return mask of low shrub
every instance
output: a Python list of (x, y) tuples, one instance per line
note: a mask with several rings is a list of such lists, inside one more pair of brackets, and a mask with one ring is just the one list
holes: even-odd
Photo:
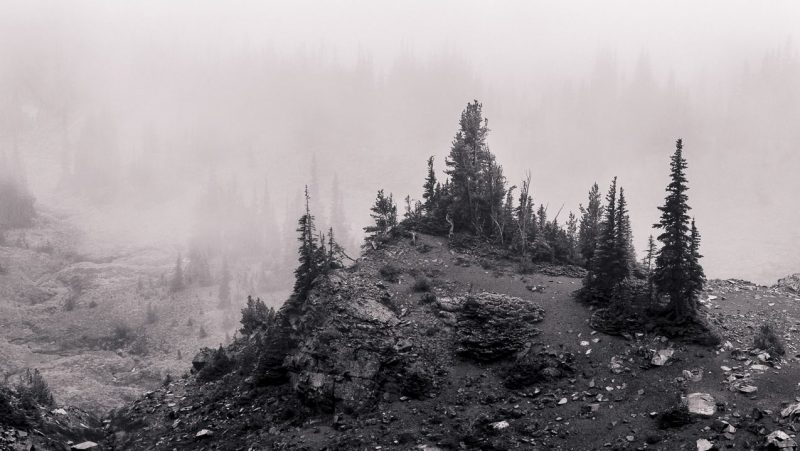
[(413, 286), (413, 290), (416, 292), (429, 292), (432, 287), (431, 280), (426, 277), (421, 275), (416, 277)]
[(768, 323), (763, 323), (754, 338), (754, 346), (759, 349), (763, 350), (773, 355), (781, 356), (785, 354), (785, 348), (782, 340), (776, 333), (773, 326)]
[(392, 283), (396, 283), (399, 281), (402, 270), (398, 267), (392, 264), (385, 264), (378, 270), (382, 278)]
[(213, 354), (211, 358), (200, 370), (197, 377), (199, 381), (207, 382), (219, 379), (233, 370), (234, 364), (233, 360), (228, 357), (224, 349), (220, 346)]
[(425, 292), (421, 297), (419, 301), (420, 304), (431, 304), (436, 302), (437, 298), (435, 294), (431, 292)]

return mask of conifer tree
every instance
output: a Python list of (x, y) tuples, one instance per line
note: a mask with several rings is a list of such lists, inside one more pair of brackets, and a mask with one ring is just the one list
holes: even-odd
[(699, 261), (703, 256), (699, 253), (700, 239), (700, 235), (696, 227), (694, 218), (692, 219), (690, 229), (690, 249), (688, 266), (689, 272), (689, 281), (687, 297), (692, 300), (693, 307), (696, 307), (696, 301), (705, 285), (706, 279), (704, 271)]
[(459, 130), (454, 138), (449, 156), (445, 161), (447, 168), (445, 172), (450, 176), (451, 184), (452, 205), (449, 213), (453, 221), (455, 230), (460, 231), (469, 230), (475, 233), (480, 233), (481, 221), (479, 217), (482, 184), (485, 180), (482, 176), (482, 171), (491, 160), (489, 151), (486, 145), (486, 138), (489, 131), (487, 120), (482, 117), (482, 105), (477, 100), (468, 104), (462, 113), (459, 123)]
[(528, 250), (528, 242), (530, 238), (533, 227), (534, 220), (533, 205), (533, 199), (529, 192), (531, 175), (528, 173), (525, 180), (523, 180), (520, 192), (519, 202), (516, 211), (517, 238), (519, 242), (521, 255), (525, 256)]
[(617, 180), (615, 176), (606, 197), (605, 215), (600, 225), (600, 232), (597, 239), (597, 246), (590, 267), (590, 271), (587, 277), (587, 285), (590, 289), (594, 297), (601, 300), (608, 301), (612, 298), (613, 292), (624, 277), (619, 257), (617, 235), (618, 237)]
[(299, 264), (295, 271), (295, 276), (294, 293), (301, 301), (305, 298), (320, 270), (319, 249), (313, 216), (310, 211), (308, 186), (305, 187), (305, 212), (298, 221), (298, 227), (295, 231), (299, 234), (298, 239), (300, 245), (298, 250), (299, 254)]
[(648, 245), (645, 257), (644, 257), (642, 262), (646, 269), (649, 275), (653, 268), (653, 261), (656, 255), (657, 251), (655, 241), (653, 235), (648, 236)]
[(572, 212), (570, 212), (566, 224), (566, 231), (569, 259), (572, 263), (578, 262), (578, 223), (576, 215)]
[(383, 189), (380, 189), (377, 194), (375, 202), (371, 209), (371, 216), (374, 221), (374, 225), (366, 226), (364, 230), (367, 234), (367, 241), (371, 243), (375, 246), (386, 237), (389, 232), (397, 225), (397, 207), (393, 200), (392, 194), (386, 196)]
[(218, 292), (218, 305), (222, 308), (226, 308), (230, 305), (231, 297), (231, 289), (230, 285), (231, 281), (231, 275), (227, 259), (224, 258), (221, 272), (220, 281)]
[(437, 187), (438, 183), (434, 169), (434, 157), (430, 156), (427, 162), (427, 174), (423, 188), (423, 204), (425, 212), (429, 214), (433, 212), (436, 203), (437, 193)]
[(698, 268), (692, 269), (692, 242), (689, 225), (687, 186), (688, 182), (685, 173), (687, 166), (682, 149), (682, 139), (677, 139), (675, 151), (671, 158), (670, 169), (670, 182), (666, 189), (667, 193), (664, 205), (660, 207), (661, 219), (655, 226), (663, 231), (658, 237), (662, 246), (656, 258), (653, 280), (657, 294), (668, 296), (671, 314), (676, 322), (682, 322), (693, 319), (696, 314), (693, 296), (695, 292), (692, 278), (700, 278), (697, 274)]
[(182, 258), (179, 253), (177, 258), (173, 275), (169, 285), (170, 292), (174, 293), (180, 291), (185, 288), (184, 280), (184, 276), (182, 264)]
[(617, 203), (617, 219), (618, 223), (617, 232), (617, 255), (620, 260), (620, 271), (622, 271), (622, 277), (628, 277), (633, 270), (636, 263), (635, 250), (633, 246), (633, 240), (629, 214), (623, 188), (620, 186), (619, 197)]
[(594, 183), (589, 192), (587, 208), (580, 205), (581, 217), (578, 234), (578, 245), (580, 253), (588, 267), (592, 260), (597, 246), (597, 237), (600, 231), (599, 225), (601, 220), (602, 213), (601, 200), (598, 184)]

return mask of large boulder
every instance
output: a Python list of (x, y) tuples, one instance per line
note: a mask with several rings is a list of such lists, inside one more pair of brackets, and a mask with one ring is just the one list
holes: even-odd
[(714, 399), (710, 394), (704, 393), (692, 393), (687, 395), (684, 401), (689, 413), (695, 415), (705, 417), (712, 417), (716, 412), (716, 404)]
[(783, 278), (778, 280), (776, 287), (783, 288), (792, 291), (796, 293), (800, 293), (800, 273), (796, 273)]
[(492, 362), (511, 357), (525, 347), (540, 332), (532, 325), (544, 319), (544, 310), (537, 304), (520, 298), (501, 294), (485, 292), (465, 297), (457, 314), (456, 337), (457, 353), (462, 357), (477, 361)]
[(768, 435), (766, 438), (766, 449), (769, 451), (778, 451), (789, 450), (793, 451), (797, 449), (797, 443), (787, 434), (780, 430), (776, 430)]

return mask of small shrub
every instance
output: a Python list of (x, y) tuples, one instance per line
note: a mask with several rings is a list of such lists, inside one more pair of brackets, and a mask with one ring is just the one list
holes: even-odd
[(437, 298), (435, 294), (431, 292), (426, 292), (421, 296), (420, 301), (419, 299), (420, 304), (431, 304), (436, 302)]
[(429, 292), (432, 287), (431, 280), (424, 276), (416, 276), (413, 286), (413, 290), (417, 292)]
[(128, 325), (124, 323), (120, 323), (115, 325), (113, 329), (111, 338), (114, 343), (118, 347), (124, 346), (135, 338), (135, 334), (132, 328)]
[(386, 264), (379, 269), (380, 275), (387, 281), (394, 283), (398, 283), (401, 273), (402, 275), (402, 270), (398, 267), (392, 264)]
[(140, 356), (146, 356), (149, 352), (150, 348), (147, 336), (141, 330), (136, 336), (129, 350), (129, 354)]
[(781, 356), (785, 354), (785, 349), (781, 338), (776, 333), (772, 325), (768, 323), (763, 323), (760, 328), (759, 331), (754, 338), (754, 346), (771, 354)]
[(19, 384), (17, 385), (16, 390), (20, 397), (20, 400), (26, 403), (34, 402), (40, 406), (49, 407), (55, 404), (52, 393), (47, 383), (41, 374), (38, 369), (26, 369)]

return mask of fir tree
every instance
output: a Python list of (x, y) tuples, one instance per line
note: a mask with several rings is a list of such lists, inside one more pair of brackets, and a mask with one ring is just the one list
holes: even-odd
[(590, 267), (590, 271), (587, 277), (587, 285), (595, 298), (604, 301), (609, 301), (613, 296), (613, 292), (624, 278), (624, 274), (619, 256), (618, 237), (617, 180), (615, 176), (606, 197), (605, 215), (600, 225), (600, 231), (597, 241), (597, 246)]
[(599, 226), (602, 214), (601, 199), (598, 185), (595, 183), (591, 188), (588, 197), (588, 203), (586, 208), (580, 205), (581, 217), (578, 234), (578, 245), (580, 253), (588, 266), (592, 261), (597, 244), (597, 237), (600, 231)]
[(656, 255), (657, 251), (655, 241), (653, 235), (648, 236), (648, 245), (647, 250), (645, 256), (642, 261), (643, 267), (644, 265), (649, 275), (653, 268), (653, 261)]
[(371, 208), (371, 216), (374, 221), (374, 225), (365, 227), (364, 230), (368, 234), (366, 240), (374, 246), (375, 246), (386, 238), (388, 234), (397, 224), (397, 207), (393, 200), (393, 194), (385, 195), (383, 189), (378, 191), (374, 205)]
[(633, 240), (629, 214), (623, 188), (620, 186), (619, 197), (617, 203), (617, 219), (618, 223), (617, 232), (617, 256), (620, 260), (620, 269), (622, 278), (629, 276), (633, 270), (636, 263), (635, 250), (633, 246)]
[(226, 308), (230, 305), (231, 297), (231, 289), (230, 285), (231, 281), (231, 275), (228, 264), (227, 259), (224, 259), (222, 267), (219, 287), (218, 292), (218, 299), (219, 303), (218, 305), (222, 308)]
[(434, 168), (434, 157), (430, 156), (427, 162), (427, 174), (423, 188), (423, 204), (425, 212), (429, 214), (433, 212), (437, 198), (437, 188), (438, 184)]
[(305, 212), (298, 221), (298, 227), (295, 231), (299, 234), (298, 239), (300, 245), (298, 250), (299, 256), (298, 260), (299, 264), (295, 271), (295, 276), (294, 293), (300, 300), (304, 300), (320, 270), (319, 249), (313, 216), (310, 211), (308, 186), (305, 190)]
[(703, 256), (699, 253), (700, 239), (700, 235), (696, 227), (694, 218), (692, 219), (690, 229), (690, 249), (688, 266), (689, 272), (689, 280), (687, 297), (692, 300), (693, 307), (696, 307), (696, 302), (705, 285), (706, 279), (704, 271), (699, 261)]
[(694, 318), (696, 313), (692, 296), (692, 275), (690, 267), (691, 257), (691, 239), (689, 227), (687, 184), (685, 172), (687, 165), (682, 152), (682, 139), (676, 141), (676, 150), (671, 158), (670, 171), (670, 182), (666, 189), (667, 193), (664, 205), (660, 207), (661, 219), (655, 226), (663, 231), (658, 237), (662, 246), (656, 258), (653, 278), (656, 294), (668, 296), (670, 310), (675, 321), (681, 322)]
[(182, 262), (182, 258), (179, 253), (179, 256), (177, 257), (175, 267), (171, 281), (169, 286), (170, 292), (174, 293), (180, 291), (185, 288), (184, 281), (184, 276)]

